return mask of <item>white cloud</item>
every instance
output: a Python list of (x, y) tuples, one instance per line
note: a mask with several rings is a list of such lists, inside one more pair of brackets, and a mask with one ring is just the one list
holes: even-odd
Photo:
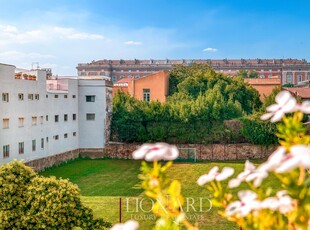
[(215, 48), (207, 48), (203, 49), (203, 52), (215, 52), (218, 50)]
[(55, 58), (55, 56), (47, 54), (43, 54), (32, 52), (27, 53), (25, 52), (21, 52), (13, 50), (9, 51), (1, 52), (0, 55), (0, 59), (8, 60), (12, 60), (29, 59), (46, 59)]
[(15, 26), (9, 25), (0, 25), (0, 44), (9, 44), (14, 43), (21, 44), (39, 42), (54, 41), (58, 39), (81, 40), (100, 40), (105, 39), (103, 35), (90, 33), (77, 31), (75, 28), (57, 27), (44, 26), (46, 27), (30, 30), (26, 30), (22, 31)]
[(134, 41), (128, 41), (124, 42), (124, 44), (129, 45), (133, 45), (134, 46), (138, 45), (142, 45), (142, 42)]
[(55, 33), (62, 36), (63, 38), (81, 40), (101, 40), (105, 37), (99, 34), (95, 34), (82, 32), (78, 32), (74, 29), (72, 28), (58, 27), (54, 27), (53, 29), (54, 33)]

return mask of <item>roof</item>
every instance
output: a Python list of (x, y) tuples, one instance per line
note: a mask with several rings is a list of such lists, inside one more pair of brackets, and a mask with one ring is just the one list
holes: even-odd
[(293, 87), (291, 88), (283, 88), (283, 89), (288, 91), (296, 95), (297, 96), (301, 97), (303, 99), (310, 99), (310, 88), (301, 88)]
[(113, 84), (123, 83), (127, 83), (132, 79), (130, 78), (123, 78), (118, 81)]

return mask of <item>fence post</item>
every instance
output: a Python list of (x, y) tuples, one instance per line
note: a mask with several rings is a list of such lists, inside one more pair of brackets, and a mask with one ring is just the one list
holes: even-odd
[(120, 196), (119, 201), (119, 223), (122, 223), (122, 199)]

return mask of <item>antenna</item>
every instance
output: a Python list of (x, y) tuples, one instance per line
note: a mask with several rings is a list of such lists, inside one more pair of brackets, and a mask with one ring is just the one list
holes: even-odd
[(36, 66), (37, 64), (36, 69), (40, 69), (39, 64), (39, 62), (32, 62), (32, 70), (34, 70), (34, 66), (36, 63)]

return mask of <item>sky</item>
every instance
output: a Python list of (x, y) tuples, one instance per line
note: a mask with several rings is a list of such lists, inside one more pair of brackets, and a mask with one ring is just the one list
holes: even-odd
[(309, 13), (310, 1), (306, 0), (233, 0), (229, 1), (225, 0), (105, 0), (10, 0), (0, 0), (0, 63), (12, 64), (20, 68), (30, 69), (38, 63), (41, 68), (52, 68), (54, 75), (77, 76), (76, 67), (78, 63), (88, 63), (94, 60), (111, 59), (201, 59), (293, 58), (310, 60), (310, 20)]

